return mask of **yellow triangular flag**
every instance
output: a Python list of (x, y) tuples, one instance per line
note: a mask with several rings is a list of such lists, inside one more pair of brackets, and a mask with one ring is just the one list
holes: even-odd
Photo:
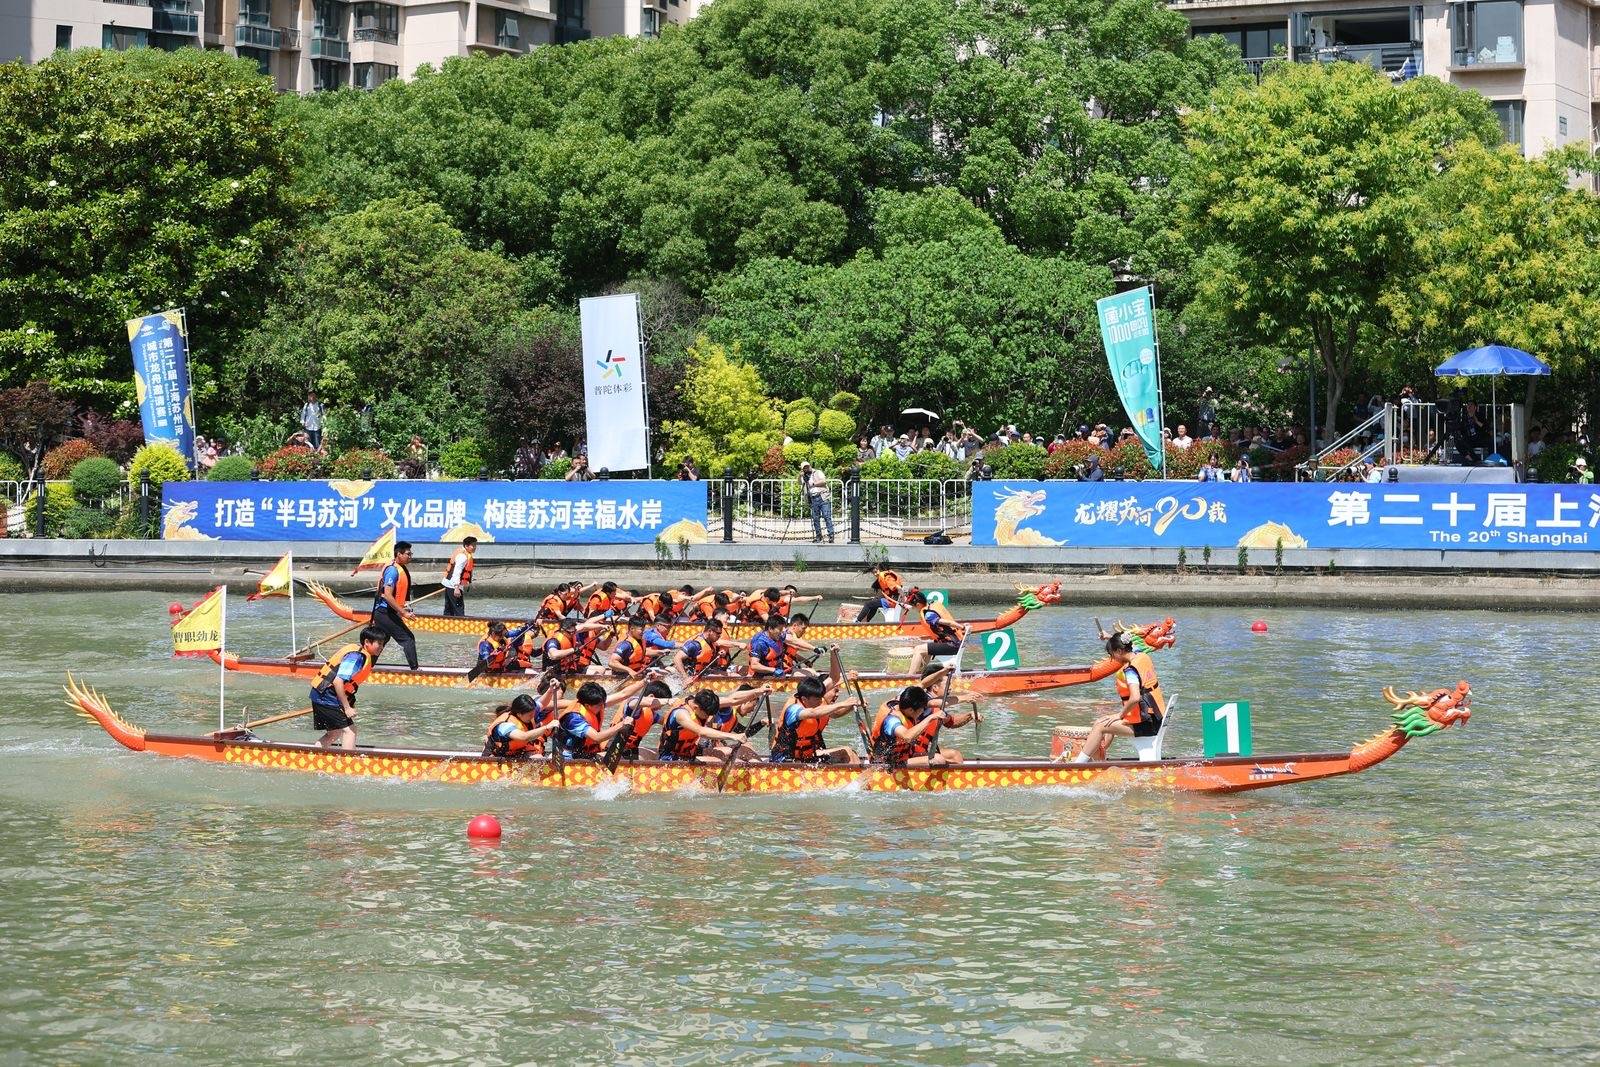
[(203, 655), (221, 650), (225, 591), (225, 587), (219, 586), (191, 610), (172, 624), (173, 647), (175, 656), (192, 655)]
[(246, 599), (252, 601), (265, 597), (290, 595), (292, 553), (286, 553), (258, 585), (258, 591)]
[(382, 569), (392, 561), (397, 537), (397, 527), (391, 526), (371, 545), (351, 574), (355, 574), (368, 569)]

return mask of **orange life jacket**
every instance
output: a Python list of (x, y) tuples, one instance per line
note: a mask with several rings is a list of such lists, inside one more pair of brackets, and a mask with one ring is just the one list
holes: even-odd
[(442, 572), (445, 578), (449, 578), (458, 559), (465, 559), (460, 578), (461, 585), (470, 584), (474, 565), (474, 558), (462, 548), (453, 553)]
[(507, 711), (495, 717), (489, 725), (483, 753), (485, 757), (497, 756), (502, 757), (523, 757), (535, 746), (525, 739), (507, 738), (503, 739), (496, 736), (495, 731), (500, 724), (511, 722), (517, 730), (526, 730), (530, 728), (514, 713)]
[(666, 610), (665, 600), (660, 593), (652, 593), (646, 595), (639, 600), (636, 610), (637, 614), (649, 622), (655, 622)]
[(1136, 725), (1145, 715), (1165, 715), (1166, 706), (1151, 657), (1146, 653), (1136, 653), (1116, 675), (1116, 685), (1119, 696), (1126, 702), (1132, 696), (1132, 690), (1126, 679), (1124, 672), (1131, 667), (1138, 675), (1141, 694), (1140, 703), (1132, 709), (1123, 712), (1123, 722)]
[(543, 637), (538, 627), (528, 629), (514, 645), (508, 646), (507, 657), (518, 669), (527, 670), (532, 668), (543, 647)]
[(884, 596), (892, 599), (897, 597), (903, 587), (902, 579), (897, 573), (891, 570), (885, 570), (878, 574), (873, 583), (873, 588)]
[(409, 606), (408, 600), (411, 581), (408, 567), (392, 560), (390, 565), (394, 567), (397, 573), (394, 589), (394, 602), (390, 603), (388, 595), (384, 591), (381, 573), (379, 586), (374, 603), (374, 610), (381, 606), (397, 613), (401, 606)]
[[(638, 671), (647, 665), (650, 659), (648, 651), (642, 638), (636, 639), (629, 637), (612, 650), (614, 655), (620, 655), (624, 664), (632, 671)], [(628, 650), (626, 654), (622, 654), (622, 647), (626, 645)]]
[(696, 717), (698, 708), (684, 701), (672, 706), (664, 715), (658, 759), (688, 761), (694, 759), (698, 751), (699, 736), (683, 727), (680, 722), (680, 713)]
[(588, 598), (583, 611), (584, 618), (590, 618), (613, 609), (612, 597), (602, 591), (597, 591)]
[[(557, 732), (563, 739), (561, 743), (568, 749), (575, 749), (580, 753), (586, 755), (595, 755), (600, 751), (602, 743), (594, 739), (594, 734), (601, 729), (599, 714), (580, 702), (574, 709), (584, 718), (590, 730), (581, 738), (574, 737), (566, 731), (564, 727), (558, 727)], [(564, 717), (569, 711), (558, 712)]]
[(538, 614), (539, 619), (560, 619), (566, 612), (567, 608), (563, 597), (556, 593), (550, 593), (543, 598)]
[(916, 753), (916, 742), (906, 742), (897, 736), (886, 733), (884, 727), (890, 715), (899, 715), (904, 726), (909, 727), (916, 725), (900, 713), (897, 699), (882, 703), (871, 724), (869, 738), (872, 758), (882, 760), (892, 765), (903, 764)]
[(640, 755), (640, 747), (651, 731), (661, 720), (662, 714), (658, 706), (647, 709), (642, 706), (642, 701), (637, 700), (626, 706), (624, 714), (632, 712), (634, 716), (633, 726), (625, 732), (622, 747), (622, 758), (626, 760), (638, 760)]
[(580, 593), (575, 590), (570, 590), (560, 594), (563, 614), (575, 610), (579, 605), (579, 601)]
[(359, 686), (369, 677), (376, 659), (365, 652), (360, 644), (350, 644), (342, 647), (323, 665), (309, 687), (314, 691), (326, 689), (331, 693), (332, 680), (346, 656), (354, 652), (362, 653), (365, 662), (353, 678), (346, 683), (346, 695), (353, 699)]
[(795, 707), (805, 708), (797, 701), (785, 709), (771, 753), (775, 761), (811, 762), (817, 759), (818, 752), (824, 747), (823, 732), (825, 720), (821, 717), (803, 718), (793, 728), (788, 725), (788, 711)]
[(708, 621), (716, 617), (717, 609), (714, 598), (714, 594), (708, 594), (691, 603), (690, 612), (691, 616), (701, 621)]
[(718, 667), (725, 665), (727, 661), (726, 650), (717, 647), (717, 639), (704, 632), (691, 639), (699, 645), (699, 652), (689, 663), (694, 669), (694, 673), (710, 672), (714, 663)]
[[(499, 671), (504, 669), (508, 655), (511, 651), (510, 645), (506, 638), (491, 635), (484, 637), (483, 642), (490, 646), (489, 656), (480, 656), (484, 661), (487, 669), (493, 671)], [(521, 644), (525, 646), (528, 641), (528, 636), (524, 635)]]
[(667, 599), (667, 605), (673, 618), (683, 613), (690, 600), (690, 595), (677, 591), (670, 591), (665, 594)]
[(745, 599), (732, 590), (723, 590), (722, 592), (727, 600), (727, 606), (725, 610), (732, 616), (737, 617), (743, 610), (746, 603)]

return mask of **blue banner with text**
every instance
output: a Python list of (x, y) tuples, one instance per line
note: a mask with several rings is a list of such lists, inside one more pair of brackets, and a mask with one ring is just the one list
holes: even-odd
[(258, 540), (371, 541), (395, 524), (399, 538), (416, 542), (457, 542), (471, 534), (482, 542), (594, 544), (705, 542), (707, 497), (704, 482), (610, 480), (585, 482), (533, 481), (333, 481), (167, 483), (163, 488), (163, 537), (170, 540)]
[(1592, 485), (1501, 485), (1386, 483), (1252, 484), (1156, 482), (979, 482), (973, 486), (974, 545), (1246, 549), (1391, 549), (1538, 550), (1593, 551), (1600, 546), (1600, 494)]
[(134, 371), (135, 390), (146, 443), (171, 445), (194, 469), (195, 425), (187, 364), (187, 337), (185, 312), (181, 308), (126, 321)]

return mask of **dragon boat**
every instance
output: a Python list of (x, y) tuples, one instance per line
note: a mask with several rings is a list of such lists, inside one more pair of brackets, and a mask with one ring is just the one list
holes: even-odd
[(376, 747), (329, 749), (310, 744), (266, 741), (240, 730), (190, 736), (149, 732), (123, 719), (99, 693), (68, 678), (67, 705), (98, 724), (126, 749), (164, 756), (358, 778), (462, 784), (499, 783), (546, 788), (589, 789), (619, 778), (638, 793), (661, 793), (695, 789), (746, 794), (799, 793), (836, 790), (934, 792), (1051, 787), (1140, 788), (1161, 791), (1232, 793), (1359, 773), (1391, 757), (1413, 739), (1433, 734), (1470, 718), (1470, 687), (1463, 681), (1453, 688), (1399, 696), (1386, 687), (1384, 696), (1394, 708), (1389, 727), (1346, 751), (1219, 757), (1175, 757), (1151, 761), (1111, 760), (1072, 764), (1025, 758), (973, 759), (955, 766), (915, 769), (874, 764), (858, 767), (739, 762), (722, 771), (715, 767), (677, 762), (624, 762), (613, 773), (592, 762), (484, 757), (475, 752)]
[[(840, 623), (812, 622), (807, 630), (807, 640), (818, 642), (853, 640), (880, 640), (902, 637), (926, 636), (926, 629), (920, 621)], [(1021, 588), (1015, 605), (991, 619), (959, 621), (971, 634), (1006, 628), (1020, 621), (1030, 612), (1058, 602), (1060, 598), (1060, 582), (1056, 581), (1030, 589)], [(491, 623), (502, 620), (510, 628), (520, 627), (528, 619), (475, 616), (447, 616), (440, 614), (420, 613), (407, 623), (414, 632), (482, 637)], [(307, 589), (334, 614), (355, 626), (370, 623), (370, 611), (361, 611), (351, 606), (325, 585), (308, 581)], [(762, 629), (759, 623), (733, 623), (725, 625), (724, 636), (732, 640), (748, 640)], [(669, 627), (669, 640), (680, 641), (691, 639), (703, 629), (700, 622), (674, 622)], [(546, 635), (555, 631), (560, 624), (553, 621), (542, 623)]]
[[(1002, 695), (1043, 691), (1095, 682), (1115, 674), (1116, 663), (1107, 657), (1089, 666), (1076, 666), (964, 671), (957, 676), (956, 687), (978, 695)], [(363, 685), (392, 685), (438, 688), (475, 688), (512, 689), (534, 685), (543, 673), (538, 670), (484, 673), (472, 680), (466, 667), (422, 666), (415, 671), (402, 667), (376, 665)], [(252, 657), (212, 651), (208, 656), (229, 670), (252, 675), (310, 680), (320, 672), (323, 664), (319, 660)], [(804, 675), (754, 677), (735, 673), (710, 673), (693, 678), (693, 687), (729, 693), (743, 685), (769, 682), (781, 690), (792, 690)], [(918, 675), (894, 672), (859, 672), (858, 681), (864, 691), (896, 690), (919, 682)], [(617, 675), (569, 673), (559, 675), (565, 683), (621, 681)]]

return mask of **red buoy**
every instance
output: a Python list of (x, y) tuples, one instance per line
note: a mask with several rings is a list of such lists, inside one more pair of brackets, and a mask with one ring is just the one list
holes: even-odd
[(501, 837), (502, 831), (501, 825), (495, 816), (488, 814), (482, 814), (470, 820), (467, 830), (467, 836), (474, 840), (497, 840)]
[(1251, 626), (1251, 632), (1260, 634), (1268, 632), (1268, 626), (1266, 622), (1258, 619), (1253, 622)]
[(185, 609), (181, 603), (176, 601), (170, 603), (168, 609), (170, 615), (175, 616), (181, 615), (185, 613)]

